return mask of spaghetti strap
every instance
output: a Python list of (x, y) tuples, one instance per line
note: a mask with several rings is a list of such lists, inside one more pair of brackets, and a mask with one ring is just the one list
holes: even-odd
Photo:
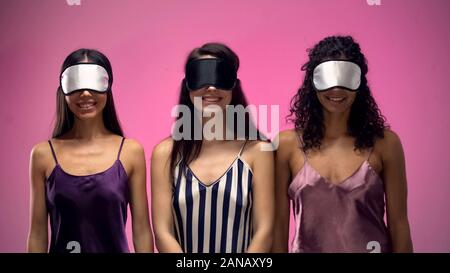
[(118, 154), (117, 159), (118, 161), (120, 158), (120, 156), (122, 149), (124, 143), (125, 137), (122, 137), (122, 138)]
[(48, 140), (49, 145), (51, 149), (52, 155), (55, 161), (56, 165), (59, 165), (55, 152), (53, 146), (51, 142), (51, 140)]
[(182, 162), (183, 158), (181, 155), (180, 157), (176, 162), (175, 166), (177, 166)]
[(299, 144), (299, 149), (303, 157), (305, 162), (306, 162), (308, 158), (306, 154), (303, 149), (304, 145), (303, 140), (301, 138), (300, 134), (297, 132), (296, 131), (297, 138), (300, 145)]
[(371, 155), (373, 150), (374, 150), (374, 147), (371, 147), (369, 150), (369, 152), (367, 156), (366, 161), (369, 161), (369, 159)]
[(247, 142), (247, 139), (246, 139), (239, 152), (238, 157), (240, 157), (241, 156), (245, 146)]
[(307, 154), (304, 152), (303, 147), (301, 147), (299, 148), (301, 153), (303, 157), (305, 162), (308, 160)]

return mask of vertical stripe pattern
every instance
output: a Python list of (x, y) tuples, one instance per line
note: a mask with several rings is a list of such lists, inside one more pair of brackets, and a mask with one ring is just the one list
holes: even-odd
[(248, 164), (238, 156), (229, 168), (217, 181), (210, 185), (203, 184), (195, 175), (190, 168), (181, 171), (178, 164), (174, 173), (173, 205), (172, 209), (174, 217), (177, 238), (184, 251), (188, 253), (240, 253), (246, 250), (251, 241), (252, 231), (251, 213), (252, 209), (252, 171)]

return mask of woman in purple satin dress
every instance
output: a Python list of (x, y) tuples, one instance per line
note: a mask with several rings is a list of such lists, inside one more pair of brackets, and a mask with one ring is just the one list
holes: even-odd
[[(131, 209), (134, 248), (136, 252), (153, 252), (153, 242), (148, 212), (148, 205), (146, 193), (146, 168), (144, 152), (142, 146), (134, 140), (124, 138), (115, 110), (111, 87), (113, 81), (111, 65), (106, 56), (96, 50), (80, 49), (73, 52), (65, 59), (61, 70), (60, 85), (57, 91), (57, 114), (52, 139), (36, 144), (32, 151), (30, 162), (31, 210), (30, 227), (28, 239), (28, 248), (29, 252), (114, 253), (129, 252), (125, 229), (128, 205)], [(50, 245), (48, 245), (48, 219), (50, 219), (51, 235)]]
[(289, 252), (412, 252), (412, 247), (407, 212), (407, 188), (404, 156), (401, 143), (397, 135), (387, 127), (368, 86), (366, 76), (368, 69), (366, 60), (358, 44), (349, 36), (331, 36), (322, 40), (309, 51), (309, 60), (302, 68), (305, 72), (305, 77), (302, 85), (293, 99), (291, 106), (291, 115), (296, 128), (281, 132), (279, 136), (279, 146), (276, 156), (276, 195), (277, 217), (273, 252), (288, 252), (290, 200), (295, 218), (295, 233)]

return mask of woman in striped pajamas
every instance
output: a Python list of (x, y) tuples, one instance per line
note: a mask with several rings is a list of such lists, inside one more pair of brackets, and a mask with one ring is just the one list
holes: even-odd
[[(243, 118), (247, 127), (244, 135), (238, 133), (236, 126), (231, 127), (229, 121), (233, 119), (236, 125), (239, 114), (228, 120), (223, 117), (223, 128), (230, 128), (232, 133), (232, 140), (211, 139), (204, 136), (199, 140), (195, 140), (194, 131), (194, 123), (198, 121), (201, 128), (205, 129), (205, 124), (212, 119), (211, 115), (204, 117), (208, 109), (219, 109), (225, 115), (227, 105), (247, 107), (247, 103), (236, 75), (239, 65), (239, 59), (233, 51), (224, 45), (215, 43), (209, 43), (193, 50), (188, 57), (186, 64), (186, 76), (182, 83), (179, 104), (188, 107), (194, 115), (190, 120), (191, 130), (181, 129), (190, 136), (177, 141), (174, 134), (157, 145), (153, 151), (151, 167), (152, 189), (152, 214), (158, 252), (216, 253), (268, 252), (271, 246), (274, 215), (274, 164), (273, 153), (264, 148), (268, 143), (259, 139), (251, 140), (250, 132), (253, 127), (247, 114)], [(195, 115), (196, 111), (204, 114), (202, 118)], [(181, 114), (177, 120), (181, 121)]]

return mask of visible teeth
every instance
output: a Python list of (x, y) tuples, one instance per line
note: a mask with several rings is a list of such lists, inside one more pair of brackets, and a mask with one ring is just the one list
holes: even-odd
[(344, 100), (345, 98), (340, 97), (342, 98), (330, 97), (328, 97), (328, 99), (334, 102), (340, 102)]
[(208, 97), (203, 97), (203, 99), (209, 102), (216, 102), (220, 100), (220, 98)]
[(78, 107), (85, 109), (87, 109), (93, 106), (95, 104), (93, 103), (83, 103), (78, 105), (80, 106)]

